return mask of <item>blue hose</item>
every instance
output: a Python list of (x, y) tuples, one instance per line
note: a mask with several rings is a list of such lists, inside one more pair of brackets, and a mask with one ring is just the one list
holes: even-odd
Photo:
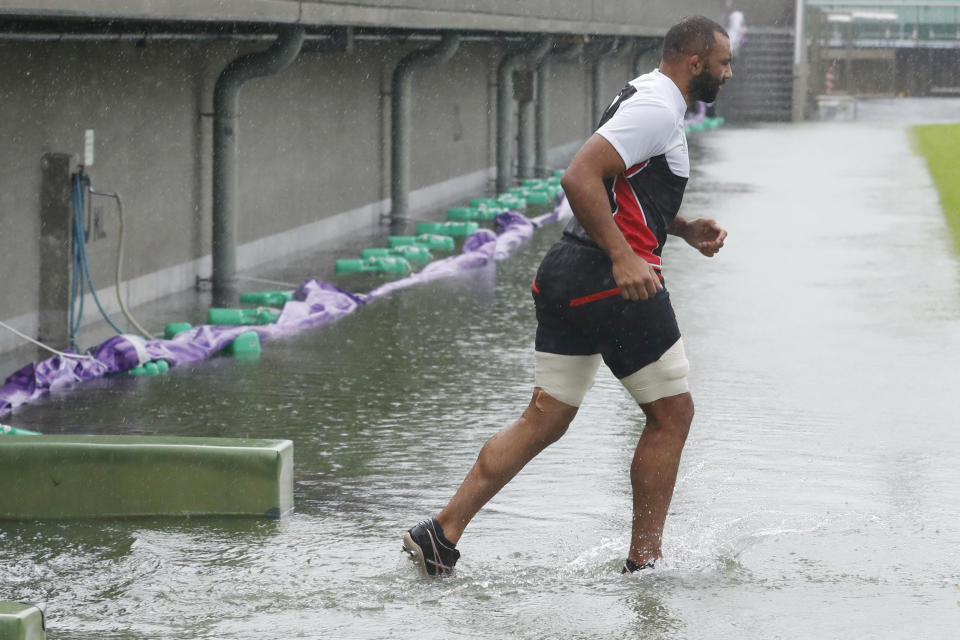
[(83, 310), (84, 291), (87, 286), (102, 316), (111, 327), (119, 334), (123, 333), (116, 325), (105, 311), (97, 295), (90, 272), (89, 265), (85, 249), (84, 216), (86, 208), (85, 195), (90, 186), (89, 177), (80, 172), (72, 175), (73, 235), (73, 271), (69, 328), (70, 332), (70, 347), (77, 349), (75, 339), (81, 325)]

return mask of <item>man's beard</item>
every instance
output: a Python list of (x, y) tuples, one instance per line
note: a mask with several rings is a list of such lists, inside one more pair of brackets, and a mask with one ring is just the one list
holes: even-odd
[(723, 83), (722, 78), (717, 78), (711, 75), (706, 67), (700, 73), (690, 79), (688, 86), (688, 94), (692, 100), (708, 103), (712, 103), (716, 100), (720, 87)]

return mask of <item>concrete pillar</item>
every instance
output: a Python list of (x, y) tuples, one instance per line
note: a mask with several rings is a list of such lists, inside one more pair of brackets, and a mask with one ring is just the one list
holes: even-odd
[(48, 153), (43, 155), (41, 160), (42, 180), (40, 194), (40, 216), (41, 220), (40, 251), (38, 339), (48, 345), (61, 350), (68, 347), (69, 337), (69, 315), (72, 273), (72, 197), (71, 172), (77, 161), (73, 155), (58, 153)]

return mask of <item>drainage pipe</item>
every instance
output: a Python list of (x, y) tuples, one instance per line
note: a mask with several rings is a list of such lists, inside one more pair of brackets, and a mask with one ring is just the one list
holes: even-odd
[(391, 108), (391, 226), (398, 230), (408, 218), (409, 208), (411, 138), (411, 86), (412, 74), (416, 69), (449, 61), (457, 51), (462, 37), (455, 33), (447, 33), (437, 45), (412, 52), (399, 61), (392, 74)]
[(600, 51), (591, 56), (591, 115), (592, 117), (591, 128), (595, 127), (599, 121), (605, 108), (605, 101), (606, 97), (603, 93), (602, 88), (602, 60), (611, 58), (620, 54), (622, 45), (622, 38), (616, 38)]
[(531, 56), (528, 62), (534, 66), (532, 73), (533, 85), (531, 89), (532, 96), (530, 101), (520, 101), (518, 105), (518, 173), (520, 178), (529, 178), (534, 177), (534, 167), (535, 161), (534, 156), (536, 144), (535, 140), (536, 130), (540, 127), (535, 112), (535, 105), (539, 104), (537, 90), (539, 86), (538, 79), (543, 60), (549, 55), (552, 38), (550, 44), (540, 56)]
[(638, 76), (650, 71), (650, 69), (641, 69), (640, 65), (645, 58), (662, 48), (662, 39), (656, 38), (651, 39), (638, 39), (636, 42), (636, 47), (634, 51), (631, 64), (631, 68), (634, 76)]
[(212, 245), (213, 270), (212, 277), (214, 305), (228, 304), (236, 292), (237, 218), (236, 211), (238, 183), (237, 172), (237, 112), (239, 91), (244, 83), (252, 78), (277, 74), (292, 63), (300, 51), (305, 35), (304, 27), (285, 28), (267, 50), (240, 56), (227, 65), (219, 76), (214, 89)]
[(504, 55), (498, 67), (497, 116), (497, 135), (496, 154), (497, 166), (496, 187), (497, 193), (503, 193), (511, 185), (511, 161), (510, 154), (512, 134), (511, 102), (513, 98), (513, 72), (517, 65), (534, 60), (542, 59), (552, 44), (552, 37), (540, 37), (527, 47)]
[(534, 170), (539, 177), (545, 175), (549, 172), (548, 161), (548, 128), (549, 106), (546, 77), (549, 63), (554, 61), (563, 62), (570, 62), (579, 60), (583, 53), (584, 43), (580, 41), (572, 44), (560, 50), (555, 50), (547, 54), (540, 62), (536, 70), (536, 88), (535, 141), (535, 155)]

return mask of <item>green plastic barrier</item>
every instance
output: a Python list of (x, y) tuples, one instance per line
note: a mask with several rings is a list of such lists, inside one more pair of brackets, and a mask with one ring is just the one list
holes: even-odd
[(25, 429), (16, 428), (11, 426), (5, 425), (0, 424), (0, 436), (5, 435), (42, 435), (41, 433)]
[(35, 605), (16, 602), (0, 601), (0, 639), (7, 640), (46, 640), (44, 615), (42, 610)]
[(177, 335), (192, 328), (192, 324), (185, 322), (178, 322), (174, 323), (169, 323), (165, 326), (164, 337), (167, 340), (173, 339)]
[(269, 308), (249, 309), (211, 308), (208, 311), (208, 323), (212, 325), (224, 325), (228, 326), (251, 325), (261, 325), (270, 324), (277, 321), (281, 311)]
[(0, 519), (30, 520), (39, 519), (147, 516), (221, 516), (234, 515), (279, 518), (293, 507), (293, 443), (288, 440), (84, 435), (43, 435), (0, 439)]
[(455, 245), (454, 239), (450, 235), (428, 234), (423, 234), (416, 236), (390, 236), (388, 239), (388, 246), (392, 248), (398, 248), (402, 246), (420, 246), (435, 250), (452, 251)]
[(294, 291), (290, 290), (282, 291), (275, 290), (271, 291), (247, 292), (240, 295), (240, 303), (255, 304), (259, 306), (281, 307), (287, 302), (292, 300)]
[(417, 234), (433, 234), (453, 236), (467, 236), (477, 231), (480, 228), (476, 222), (469, 221), (467, 222), (420, 222), (417, 226)]
[(365, 259), (345, 259), (337, 260), (335, 264), (335, 269), (336, 273), (349, 273), (370, 272), (406, 274), (412, 270), (408, 261), (401, 257), (373, 257)]

